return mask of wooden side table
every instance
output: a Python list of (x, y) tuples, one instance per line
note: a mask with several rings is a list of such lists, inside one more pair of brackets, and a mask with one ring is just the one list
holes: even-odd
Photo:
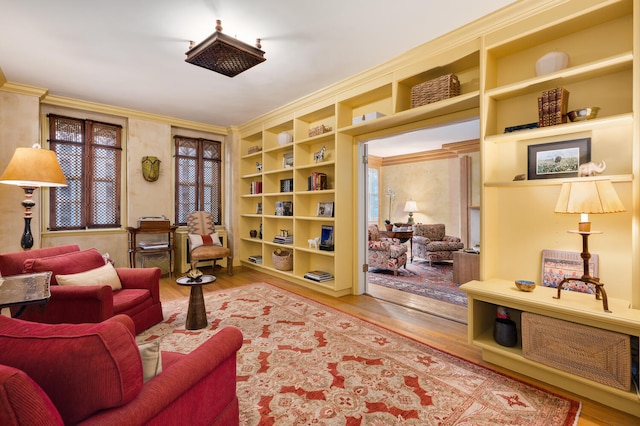
[(42, 304), (46, 303), (50, 297), (50, 280), (52, 275), (51, 271), (39, 273), (26, 274), (4, 277), (0, 277), (0, 309), (11, 307), (20, 306), (19, 310), (12, 317), (19, 317), (28, 304)]
[(453, 283), (463, 284), (473, 280), (479, 280), (479, 254), (461, 251), (453, 252)]
[[(169, 274), (171, 277), (174, 267), (173, 263), (175, 251), (175, 231), (178, 226), (161, 226), (155, 227), (148, 225), (147, 226), (135, 228), (133, 227), (126, 227), (129, 235), (128, 241), (129, 247), (129, 265), (132, 269), (136, 267), (136, 255), (137, 253), (144, 257), (147, 255), (156, 255), (160, 253), (168, 253), (169, 257)], [(139, 234), (167, 234), (167, 243), (156, 246), (143, 247), (138, 240)]]
[(177, 284), (191, 287), (190, 291), (190, 295), (185, 327), (187, 330), (197, 330), (206, 327), (208, 323), (206, 313), (206, 309), (203, 296), (202, 285), (213, 283), (216, 279), (216, 277), (212, 275), (202, 275), (198, 281), (193, 281), (188, 277), (186, 276), (176, 279)]

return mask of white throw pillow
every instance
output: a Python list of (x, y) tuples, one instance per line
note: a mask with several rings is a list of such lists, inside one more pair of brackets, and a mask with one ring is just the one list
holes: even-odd
[(149, 380), (162, 372), (162, 366), (160, 346), (160, 340), (156, 340), (151, 342), (138, 345), (140, 352), (142, 362), (144, 382), (146, 383)]
[(120, 290), (122, 286), (116, 271), (111, 263), (108, 263), (103, 266), (95, 269), (75, 274), (61, 275), (56, 275), (56, 280), (59, 285), (79, 286), (109, 285), (114, 290)]
[(190, 249), (192, 250), (199, 246), (206, 245), (222, 246), (217, 232), (210, 235), (188, 234), (190, 242)]

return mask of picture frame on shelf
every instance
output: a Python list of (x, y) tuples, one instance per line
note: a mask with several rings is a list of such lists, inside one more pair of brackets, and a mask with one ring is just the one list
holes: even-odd
[[(580, 253), (574, 252), (544, 249), (542, 252), (542, 264), (541, 285), (547, 287), (557, 288), (558, 283), (565, 278), (575, 277), (578, 280), (582, 277), (584, 270), (584, 264)], [(580, 281), (570, 281), (564, 285), (565, 289), (591, 294), (595, 294), (595, 289), (593, 286)], [(597, 254), (591, 253), (591, 257), (589, 261), (589, 272), (592, 277), (598, 277), (598, 264), (599, 258)]]
[(293, 154), (294, 153), (291, 152), (283, 154), (282, 167), (283, 168), (293, 168), (294, 164), (294, 159)]
[(262, 202), (258, 202), (256, 208), (256, 214), (262, 214)]
[(275, 215), (278, 216), (284, 216), (284, 206), (282, 201), (276, 201), (275, 206)]
[(582, 138), (578, 139), (532, 145), (528, 145), (528, 180), (540, 179), (563, 178), (576, 177), (578, 174), (578, 169), (580, 165), (591, 161), (591, 138)]
[(281, 204), (283, 205), (283, 216), (293, 216), (293, 202), (289, 201), (285, 201)]
[(290, 179), (284, 179), (280, 180), (280, 192), (293, 192), (293, 179), (289, 178)]
[(322, 225), (321, 235), (319, 249), (326, 251), (334, 251), (334, 227), (329, 225)]
[(334, 217), (334, 202), (318, 202), (317, 211), (317, 216), (320, 217)]

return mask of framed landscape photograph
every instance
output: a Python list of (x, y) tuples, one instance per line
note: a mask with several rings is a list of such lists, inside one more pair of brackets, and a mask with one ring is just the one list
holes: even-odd
[(590, 138), (584, 138), (572, 140), (555, 142), (528, 146), (528, 180), (539, 179), (576, 177), (580, 165), (591, 161), (590, 154)]
[(319, 202), (318, 205), (317, 212), (317, 216), (322, 217), (333, 217), (334, 215), (334, 203), (332, 202)]
[[(541, 285), (548, 287), (557, 288), (559, 282), (566, 278), (574, 278), (578, 279), (583, 276), (584, 263), (581, 257), (580, 253), (545, 249), (542, 253), (542, 266)], [(563, 285), (565, 289), (587, 293), (594, 294), (595, 290), (592, 286), (580, 281), (571, 281)], [(591, 253), (591, 257), (589, 263), (589, 274), (593, 277), (598, 277), (598, 255)]]

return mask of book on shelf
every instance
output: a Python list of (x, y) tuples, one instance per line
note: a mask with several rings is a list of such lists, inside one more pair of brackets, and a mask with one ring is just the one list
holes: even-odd
[(293, 236), (291, 235), (287, 235), (289, 236), (275, 236), (273, 240), (274, 243), (281, 244), (292, 244), (293, 242)]
[(138, 244), (141, 249), (145, 250), (149, 250), (158, 249), (169, 248), (169, 244), (166, 242), (156, 242), (152, 243), (144, 242), (139, 242)]
[(253, 256), (249, 256), (249, 258), (248, 258), (250, 262), (258, 264), (262, 264), (262, 256), (260, 255), (255, 255)]
[(261, 194), (262, 192), (262, 182), (260, 181), (253, 181), (255, 182), (251, 182), (250, 190), (250, 194)]
[(328, 189), (328, 180), (326, 173), (318, 172), (313, 172), (308, 178), (308, 190), (312, 191), (317, 190), (324, 190)]
[(305, 272), (304, 278), (312, 280), (318, 282), (323, 282), (333, 280), (334, 278), (332, 274), (324, 271), (318, 270), (314, 270), (306, 273)]
[(539, 127), (545, 127), (565, 123), (567, 122), (568, 103), (569, 93), (564, 87), (558, 87), (553, 89), (547, 90), (542, 92), (542, 96), (538, 97), (538, 120)]

